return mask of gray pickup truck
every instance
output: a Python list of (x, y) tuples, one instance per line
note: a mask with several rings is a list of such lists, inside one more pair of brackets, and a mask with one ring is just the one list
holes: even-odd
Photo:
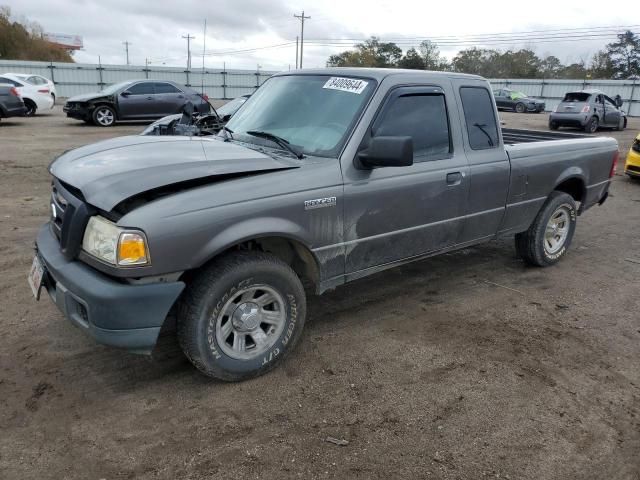
[(66, 317), (101, 343), (147, 353), (153, 350), (166, 319), (175, 319), (179, 343), (189, 360), (207, 376), (233, 381), (263, 374), (285, 359), (300, 337), (306, 317), (306, 292), (317, 294), (397, 265), (488, 241), (503, 235), (514, 235), (517, 252), (529, 264), (548, 267), (564, 256), (574, 235), (577, 217), (592, 206), (605, 201), (618, 156), (617, 142), (609, 138), (585, 138), (561, 133), (501, 130), (489, 83), (480, 77), (460, 74), (380, 69), (317, 69), (278, 74), (268, 79), (216, 136), (132, 136), (116, 138), (68, 151), (52, 162), (51, 218), (39, 231), (29, 280), (36, 299), (44, 288)]

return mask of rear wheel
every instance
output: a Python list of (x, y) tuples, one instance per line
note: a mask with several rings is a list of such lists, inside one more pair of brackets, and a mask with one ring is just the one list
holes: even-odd
[(526, 108), (524, 104), (522, 103), (517, 103), (515, 107), (515, 112), (518, 113), (524, 113), (526, 110)]
[(571, 196), (563, 192), (554, 191), (549, 197), (537, 216), (533, 223), (527, 231), (516, 235), (515, 240), (517, 253), (527, 264), (543, 267), (549, 266), (558, 262), (565, 254), (571, 243), (576, 227), (577, 212), (575, 202)]
[(35, 116), (37, 111), (37, 105), (32, 100), (28, 99), (24, 99), (24, 102), (27, 109), (25, 113), (25, 116)]
[(92, 116), (93, 123), (98, 126), (105, 127), (109, 127), (115, 124), (116, 116), (114, 109), (106, 105), (100, 105), (94, 109)]
[(597, 117), (593, 116), (587, 123), (584, 128), (585, 132), (589, 133), (593, 133), (597, 132), (599, 125), (599, 121)]
[(287, 264), (274, 256), (259, 252), (237, 252), (218, 259), (198, 275), (189, 286), (181, 302), (178, 315), (178, 339), (186, 356), (204, 375), (227, 381), (238, 381), (264, 374), (280, 363), (291, 351), (299, 339), (304, 325), (306, 308), (306, 300), (303, 287), (297, 275)]

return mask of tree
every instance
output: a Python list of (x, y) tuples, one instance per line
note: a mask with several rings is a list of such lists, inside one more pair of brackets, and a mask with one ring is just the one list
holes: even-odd
[(32, 60), (49, 61), (73, 62), (71, 55), (64, 50), (49, 43), (41, 38), (42, 34), (42, 27), (36, 23), (26, 21), (22, 22), (13, 21), (11, 17), (11, 10), (7, 7), (0, 7), (0, 57), (4, 59)]
[(488, 65), (490, 65), (492, 60), (498, 52), (494, 50), (480, 49), (472, 46), (472, 48), (460, 51), (453, 59), (452, 64), (453, 70), (457, 72), (488, 76), (492, 75), (485, 75), (488, 71)]
[(327, 66), (331, 67), (342, 66), (369, 67), (380, 67), (385, 68), (398, 66), (397, 65), (402, 56), (402, 49), (392, 42), (385, 43), (379, 41), (378, 37), (372, 37), (363, 43), (357, 44), (355, 50), (343, 52), (339, 54), (330, 56), (327, 62)]
[(417, 69), (421, 70), (425, 69), (425, 63), (422, 56), (418, 52), (415, 48), (410, 48), (406, 53), (400, 60), (398, 63), (398, 67), (402, 68), (413, 69)]
[(607, 51), (611, 59), (615, 71), (614, 75), (618, 78), (625, 78), (640, 75), (640, 37), (631, 31), (627, 31), (617, 35), (618, 41), (607, 45)]
[(602, 50), (593, 55), (589, 68), (589, 72), (592, 79), (610, 79), (614, 77), (616, 70), (611, 57), (607, 50)]
[(539, 73), (542, 78), (551, 79), (558, 78), (563, 68), (561, 61), (555, 56), (550, 55), (540, 61)]
[(584, 61), (579, 61), (581, 62), (571, 64), (564, 67), (560, 73), (560, 78), (569, 79), (586, 79), (588, 74)]
[(425, 70), (443, 71), (448, 69), (449, 65), (446, 59), (441, 55), (437, 44), (432, 42), (429, 40), (423, 40), (419, 47), (420, 54), (423, 60)]

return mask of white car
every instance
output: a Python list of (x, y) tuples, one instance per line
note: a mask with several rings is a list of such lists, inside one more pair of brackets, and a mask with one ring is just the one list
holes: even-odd
[(0, 83), (8, 83), (15, 86), (23, 100), (27, 109), (27, 116), (34, 116), (38, 110), (42, 111), (52, 109), (55, 103), (56, 93), (55, 85), (48, 79), (39, 75), (12, 73), (6, 73), (0, 76)]

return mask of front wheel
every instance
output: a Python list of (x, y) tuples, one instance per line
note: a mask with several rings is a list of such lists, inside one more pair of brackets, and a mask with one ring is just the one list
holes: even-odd
[(558, 130), (559, 128), (559, 123), (556, 121), (551, 121), (550, 120), (549, 125), (550, 130)]
[(517, 103), (515, 107), (515, 112), (518, 113), (524, 113), (526, 110), (526, 108), (524, 104), (522, 103)]
[(278, 365), (291, 351), (299, 339), (304, 326), (306, 311), (306, 299), (302, 283), (290, 266), (273, 255), (260, 252), (237, 252), (216, 260), (198, 275), (189, 286), (180, 304), (178, 316), (178, 339), (184, 353), (195, 366), (205, 375), (225, 381), (238, 381), (262, 375)]
[(545, 267), (557, 263), (565, 254), (571, 243), (576, 228), (577, 212), (574, 199), (564, 192), (554, 191), (549, 197), (528, 230), (516, 235), (515, 240), (517, 252), (526, 263), (536, 266)]
[(116, 117), (115, 110), (108, 106), (104, 105), (100, 105), (94, 109), (92, 116), (93, 123), (98, 126), (105, 127), (109, 127), (115, 124)]

